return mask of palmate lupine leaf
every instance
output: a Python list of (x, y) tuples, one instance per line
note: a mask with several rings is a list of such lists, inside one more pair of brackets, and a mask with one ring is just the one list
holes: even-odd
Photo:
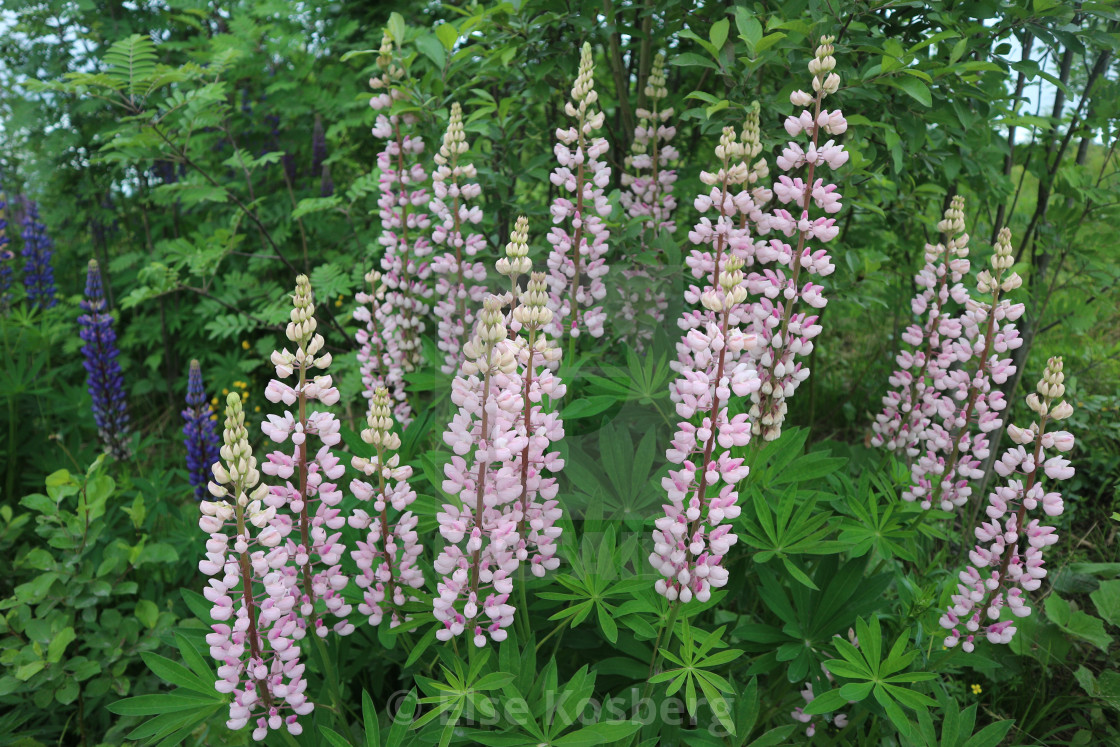
[(659, 651), (666, 661), (677, 666), (654, 675), (648, 681), (652, 683), (668, 682), (666, 695), (672, 695), (683, 688), (685, 705), (688, 713), (696, 716), (698, 708), (698, 686), (714, 716), (727, 731), (734, 736), (737, 727), (732, 715), (731, 707), (723, 693), (734, 693), (734, 688), (728, 680), (711, 670), (717, 667), (722, 667), (739, 658), (744, 652), (738, 649), (726, 649), (727, 644), (723, 642), (724, 626), (704, 635), (703, 640), (694, 640), (692, 629), (685, 620), (682, 625), (681, 644), (677, 655), (665, 649)]
[(805, 707), (804, 712), (808, 714), (826, 713), (873, 696), (893, 725), (904, 735), (911, 736), (914, 727), (903, 711), (903, 706), (920, 714), (928, 707), (937, 705), (934, 699), (908, 688), (909, 684), (936, 678), (936, 674), (928, 672), (903, 672), (921, 652), (909, 647), (910, 638), (908, 629), (900, 635), (884, 659), (882, 634), (878, 618), (872, 616), (869, 624), (861, 618), (856, 624), (859, 649), (841, 637), (834, 638), (832, 644), (842, 658), (826, 661), (825, 665), (831, 674), (842, 680), (853, 680), (847, 683), (837, 682), (839, 686), (821, 694)]
[(589, 531), (584, 534), (579, 554), (568, 544), (565, 556), (571, 564), (572, 572), (558, 575), (554, 579), (567, 591), (540, 591), (537, 596), (545, 599), (562, 601), (566, 604), (551, 616), (550, 620), (570, 620), (572, 627), (578, 626), (594, 612), (603, 635), (613, 644), (618, 640), (618, 621), (628, 624), (632, 621), (626, 616), (635, 611), (632, 607), (625, 611), (618, 605), (632, 601), (626, 598), (636, 590), (649, 585), (647, 580), (640, 578), (622, 579), (618, 570), (635, 551), (636, 538), (632, 536), (616, 550), (615, 529), (611, 526), (596, 540)]

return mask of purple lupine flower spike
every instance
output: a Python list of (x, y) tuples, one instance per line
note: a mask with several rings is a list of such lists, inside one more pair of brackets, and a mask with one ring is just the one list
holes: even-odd
[(10, 262), (14, 257), (14, 253), (7, 247), (10, 241), (7, 235), (7, 224), (6, 213), (7, 203), (1, 190), (0, 193), (0, 312), (6, 311), (10, 302), (9, 293), (11, 285), (12, 270)]
[(40, 222), (37, 202), (28, 201), (23, 219), (23, 233), (24, 247), (22, 253), (26, 260), (23, 280), (31, 306), (43, 309), (55, 306), (57, 302), (51, 257), (53, 253), (53, 242), (47, 234), (45, 225)]
[(210, 478), (212, 465), (219, 460), (219, 441), (215, 424), (216, 416), (205, 394), (200, 366), (198, 360), (192, 360), (190, 364), (186, 401), (188, 406), (181, 413), (185, 421), (183, 430), (189, 479), (197, 500), (203, 500), (207, 494), (207, 484)]
[(87, 374), (88, 388), (93, 400), (93, 412), (101, 440), (114, 458), (125, 459), (130, 456), (128, 419), (121, 367), (118, 360), (119, 350), (117, 346), (112, 316), (108, 311), (103, 291), (101, 274), (97, 260), (90, 260), (87, 274), (86, 297), (80, 304), (85, 313), (77, 317), (81, 328), (80, 336), (84, 343), (81, 349)]

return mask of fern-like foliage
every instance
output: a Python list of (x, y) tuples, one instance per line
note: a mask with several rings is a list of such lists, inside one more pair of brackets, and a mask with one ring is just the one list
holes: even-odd
[(136, 93), (145, 91), (150, 79), (156, 74), (157, 58), (155, 46), (150, 37), (138, 34), (134, 34), (125, 39), (115, 42), (105, 54), (104, 61), (107, 66), (106, 75), (113, 81), (117, 90), (127, 90), (131, 101), (135, 100)]

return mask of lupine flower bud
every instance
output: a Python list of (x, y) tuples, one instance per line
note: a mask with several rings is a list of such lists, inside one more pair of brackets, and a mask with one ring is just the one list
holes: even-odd
[(528, 273), (531, 269), (531, 261), (528, 257), (529, 250), (528, 243), (528, 219), (524, 216), (519, 216), (511, 233), (510, 239), (505, 248), (505, 256), (497, 260), (496, 268), (499, 273), (510, 278), (512, 284), (516, 287), (517, 279), (520, 275)]
[(473, 164), (459, 162), (468, 151), (460, 104), (452, 103), (448, 127), (439, 151), (434, 158), (438, 166), (433, 173), (433, 196), (428, 206), (439, 221), (433, 231), (433, 242), (449, 250), (434, 257), (431, 267), (437, 278), (435, 288), (438, 299), (434, 309), (438, 332), (437, 347), (444, 353), (444, 362), (440, 369), (444, 373), (454, 373), (459, 365), (465, 336), (475, 323), (473, 309), (485, 294), (486, 271), (482, 262), (469, 262), (485, 245), (485, 238), (481, 233), (470, 232), (470, 226), (479, 224), (483, 217), (480, 207), (467, 205), (482, 192), (476, 181), (477, 172)]
[(211, 655), (219, 664), (216, 691), (233, 694), (226, 726), (234, 731), (245, 727), (256, 714), (253, 739), (264, 740), (269, 731), (284, 727), (294, 736), (303, 732), (297, 718), (312, 712), (315, 705), (306, 697), (299, 643), (307, 633), (295, 607), (299, 595), (296, 570), (288, 565), (289, 553), (279, 544), (291, 529), (291, 522), (277, 518), (274, 506), (266, 506), (268, 487), (259, 483), (260, 477), (249, 443), (240, 396), (232, 392), (227, 399), (221, 454), (226, 464), (215, 463), (209, 492), (219, 500), (200, 502), (199, 527), (209, 535), (204, 559), (198, 563), (201, 573), (211, 577), (203, 593), (212, 604), (211, 617), (216, 621), (206, 639)]
[(33, 308), (45, 309), (54, 307), (57, 303), (52, 263), (53, 242), (47, 234), (46, 227), (39, 219), (38, 204), (34, 201), (29, 201), (26, 206), (23, 222), (22, 238), (24, 243), (22, 254), (26, 261), (24, 268), (23, 281), (29, 302)]
[[(381, 324), (383, 318), (379, 307), (384, 303), (385, 295), (381, 273), (371, 269), (364, 277), (370, 291), (361, 291), (355, 294), (355, 300), (360, 304), (353, 313), (354, 319), (363, 325), (354, 336), (359, 346), (357, 356), (363, 384), (362, 396), (369, 399), (379, 387), (386, 387), (398, 413), (407, 412), (408, 406), (403, 378), (398, 378), (391, 382), (387, 381), (387, 374), (394, 369), (388, 347), (384, 339)], [(290, 375), (293, 370), (284, 354), (275, 352), (272, 361), (280, 378)]]
[(668, 168), (669, 164), (679, 158), (677, 150), (669, 144), (677, 129), (667, 123), (674, 113), (673, 107), (661, 107), (661, 102), (667, 95), (664, 54), (657, 53), (644, 91), (650, 102), (650, 110), (638, 109), (639, 122), (635, 130), (632, 152), (625, 160), (627, 170), (622, 176), (622, 185), (629, 188), (621, 197), (622, 205), (633, 218), (644, 218), (643, 226), (654, 237), (662, 230), (672, 233), (676, 228), (671, 216), (676, 207), (676, 201), (672, 193), (677, 171)]
[(112, 316), (108, 311), (104, 296), (99, 265), (95, 260), (89, 260), (85, 298), (80, 305), (84, 313), (77, 318), (81, 329), (83, 364), (87, 374), (87, 384), (93, 403), (93, 412), (99, 435), (107, 450), (117, 459), (130, 458), (129, 438), (130, 434), (122, 371), (118, 360), (119, 352)]
[[(970, 554), (971, 565), (959, 574), (958, 592), (951, 596), (951, 605), (938, 621), (949, 632), (943, 643), (950, 648), (959, 645), (966, 652), (974, 651), (977, 637), (982, 635), (993, 644), (1009, 644), (1017, 630), (1014, 621), (1031, 613), (1027, 593), (1038, 590), (1047, 573), (1043, 560), (1044, 549), (1058, 541), (1054, 527), (1044, 525), (1045, 517), (1059, 516), (1064, 508), (1060, 493), (1046, 492), (1041, 483), (1043, 474), (1053, 481), (1068, 479), (1074, 473), (1068, 461), (1060, 457), (1046, 457), (1046, 449), (1068, 450), (1073, 447), (1074, 437), (1066, 431), (1047, 432), (1048, 411), (1059, 391), (1064, 390), (1061, 358), (1051, 358), (1037, 389), (1039, 420), (1028, 429), (1009, 427), (1017, 446), (1010, 449), (994, 465), (995, 471), (1008, 481), (989, 495), (985, 521), (974, 532), (980, 542)], [(1071, 410), (1067, 402), (1054, 407)]]
[(547, 237), (553, 247), (548, 258), (552, 304), (556, 314), (549, 334), (559, 340), (565, 333), (577, 338), (583, 328), (595, 338), (602, 337), (605, 313), (599, 305), (607, 290), (602, 279), (609, 270), (605, 260), (609, 230), (603, 220), (612, 212), (604, 190), (610, 178), (610, 168), (600, 159), (608, 149), (607, 139), (594, 135), (603, 126), (604, 114), (593, 107), (598, 97), (593, 87), (594, 69), (590, 44), (584, 42), (577, 78), (572, 90), (572, 100), (565, 105), (567, 115), (576, 119), (576, 125), (556, 131), (558, 142), (554, 149), (559, 164), (550, 177), (553, 184), (571, 196), (559, 196), (552, 202), (551, 213), (555, 226)]
[(190, 364), (186, 399), (187, 407), (181, 413), (185, 423), (183, 430), (186, 453), (187, 468), (190, 484), (194, 487), (196, 500), (203, 500), (207, 493), (206, 486), (213, 467), (219, 460), (219, 441), (215, 426), (216, 417), (204, 390), (200, 363), (193, 359)]
[[(415, 562), (422, 550), (416, 530), (417, 519), (407, 508), (417, 496), (407, 483), (412, 474), (412, 467), (399, 464), (400, 437), (392, 432), (393, 422), (388, 391), (382, 386), (372, 394), (366, 427), (361, 434), (362, 440), (376, 448), (375, 454), (370, 458), (352, 457), (352, 466), (375, 484), (357, 478), (350, 483), (351, 492), (360, 500), (371, 505), (372, 514), (363, 509), (356, 509), (347, 522), (354, 528), (369, 530), (364, 542), (360, 540), (351, 555), (361, 572), (354, 582), (366, 591), (358, 610), (368, 617), (370, 625), (378, 626), (387, 612), (390, 617), (390, 628), (395, 627), (409, 619), (398, 610), (406, 601), (417, 601), (406, 590), (423, 587), (424, 575)], [(396, 513), (396, 522), (390, 522), (389, 507)]]

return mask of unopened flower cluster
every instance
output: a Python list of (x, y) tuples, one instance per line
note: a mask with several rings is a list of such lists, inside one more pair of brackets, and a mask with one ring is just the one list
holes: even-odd
[[(422, 550), (416, 530), (417, 518), (407, 509), (417, 496), (408, 483), (413, 468), (401, 464), (397, 452), (402, 441), (394, 432), (389, 393), (383, 386), (373, 393), (367, 418), (367, 428), (361, 432), (362, 440), (376, 449), (371, 458), (353, 456), (350, 464), (367, 479), (354, 479), (350, 484), (351, 493), (373, 510), (356, 509), (347, 521), (351, 527), (369, 531), (351, 555), (361, 573), (354, 581), (364, 591), (364, 600), (357, 609), (376, 627), (388, 613), (391, 627), (395, 627), (406, 619), (398, 610), (407, 601), (416, 601), (407, 590), (423, 587), (425, 577), (415, 562)], [(395, 521), (390, 519), (390, 506), (396, 514)]]
[(674, 113), (673, 107), (661, 107), (661, 102), (667, 95), (664, 54), (660, 53), (655, 58), (644, 92), (649, 101), (649, 109), (639, 108), (635, 111), (640, 121), (635, 129), (631, 155), (624, 160), (628, 170), (622, 175), (622, 186), (629, 189), (621, 195), (621, 203), (631, 217), (644, 219), (644, 227), (654, 235), (662, 231), (672, 233), (677, 227), (671, 216), (677, 205), (673, 190), (677, 176), (675, 170), (669, 168), (669, 164), (677, 160), (680, 155), (670, 142), (676, 133), (676, 127), (668, 123)]
[(46, 227), (40, 220), (38, 205), (35, 201), (28, 201), (25, 206), (22, 235), (23, 243), (22, 254), (26, 261), (23, 271), (23, 283), (31, 306), (42, 309), (54, 307), (57, 302), (52, 260), (54, 244), (47, 233)]

